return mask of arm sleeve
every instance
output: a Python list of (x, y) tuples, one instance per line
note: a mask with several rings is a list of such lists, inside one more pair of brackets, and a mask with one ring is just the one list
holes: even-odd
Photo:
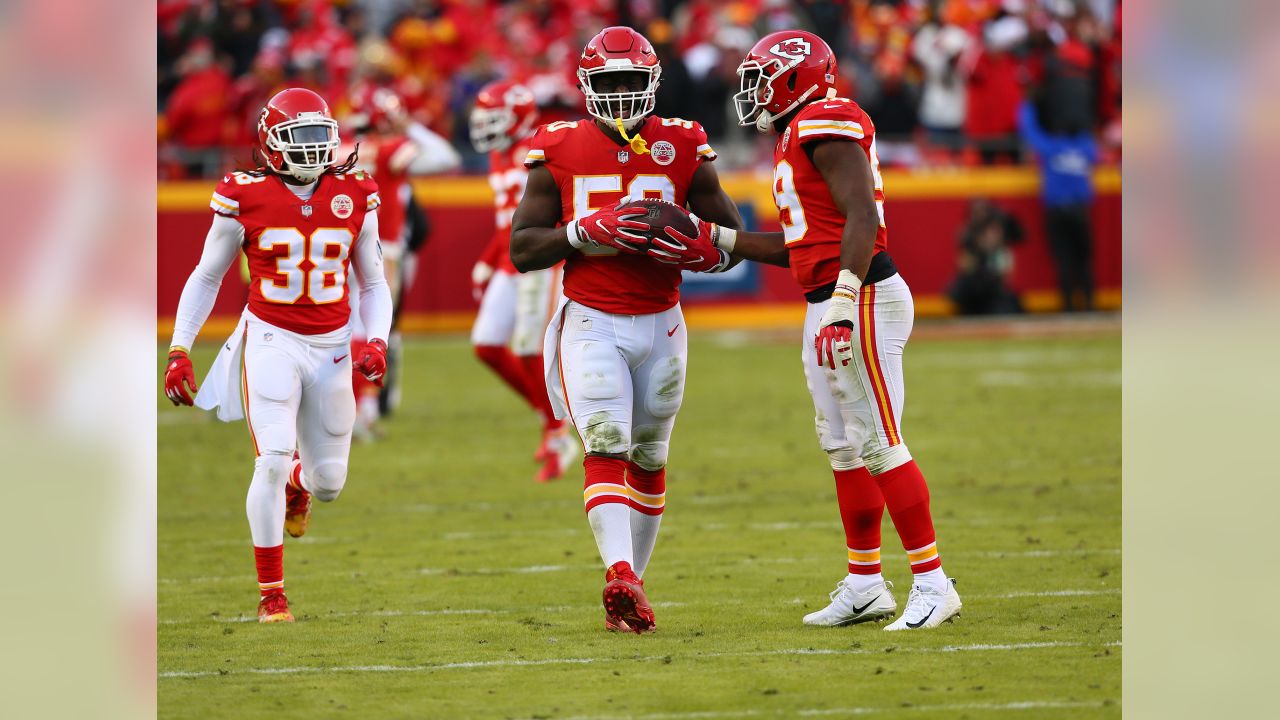
[(1024, 139), (1037, 153), (1041, 153), (1045, 145), (1045, 138), (1043, 130), (1039, 127), (1034, 104), (1025, 101), (1020, 108), (1018, 122), (1021, 133)]
[(222, 279), (235, 261), (243, 243), (244, 229), (238, 220), (223, 215), (215, 214), (205, 244), (201, 258), (184, 287), (178, 306), (171, 346), (190, 348), (213, 308)]
[(378, 218), (376, 213), (368, 212), (354, 247), (353, 265), (360, 285), (360, 317), (369, 340), (380, 339), (385, 342), (389, 334), (392, 318), (393, 302), (384, 272), (381, 247), (378, 232)]
[(406, 164), (407, 173), (413, 175), (427, 175), (441, 173), (453, 170), (461, 165), (461, 157), (455, 148), (444, 138), (417, 122), (409, 124), (405, 133), (418, 150)]

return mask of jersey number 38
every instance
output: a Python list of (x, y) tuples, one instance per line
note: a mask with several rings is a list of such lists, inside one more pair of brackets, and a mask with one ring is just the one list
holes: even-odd
[(287, 254), (276, 257), (276, 277), (263, 277), (260, 281), (261, 296), (270, 303), (295, 304), (305, 295), (316, 305), (332, 303), (343, 299), (346, 276), (346, 263), (353, 240), (352, 232), (345, 228), (317, 228), (308, 237), (296, 228), (280, 227), (265, 229), (258, 238), (257, 248), (267, 253), (280, 246), (288, 248)]

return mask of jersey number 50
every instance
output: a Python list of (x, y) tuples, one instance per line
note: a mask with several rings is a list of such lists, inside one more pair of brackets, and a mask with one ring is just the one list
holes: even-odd
[[(285, 304), (297, 303), (305, 294), (314, 304), (329, 304), (343, 299), (346, 276), (345, 265), (353, 238), (351, 231), (345, 228), (318, 228), (306, 237), (297, 228), (266, 228), (258, 237), (258, 249), (267, 252), (278, 246), (286, 246), (289, 254), (275, 258), (277, 278), (263, 277), (259, 285), (262, 297), (269, 302)], [(312, 268), (305, 272), (302, 267), (304, 260), (309, 260)]]
[[(603, 175), (575, 176), (573, 180), (573, 197), (574, 219), (582, 219), (608, 204), (602, 200), (598, 205), (591, 195), (623, 193), (623, 182), (622, 175)], [(669, 202), (675, 203), (675, 185), (667, 175), (641, 174), (635, 176), (627, 186), (625, 194), (614, 203), (626, 199), (659, 199)], [(582, 249), (583, 254), (598, 255), (614, 255), (618, 252), (615, 248), (607, 247), (593, 248), (589, 246)]]

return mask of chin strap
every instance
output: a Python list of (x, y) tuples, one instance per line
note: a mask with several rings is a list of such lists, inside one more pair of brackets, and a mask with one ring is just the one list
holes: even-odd
[(638, 133), (632, 137), (628, 137), (621, 118), (615, 118), (615, 123), (619, 133), (624, 140), (629, 143), (632, 150), (639, 155), (649, 153), (647, 143)]

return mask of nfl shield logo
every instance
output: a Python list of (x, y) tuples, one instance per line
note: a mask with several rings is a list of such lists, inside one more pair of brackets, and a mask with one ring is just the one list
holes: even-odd
[(273, 333), (271, 332), (264, 332), (263, 337), (264, 341), (271, 341), (273, 338)]
[(629, 160), (629, 151), (623, 150), (619, 150), (617, 156), (619, 164), (626, 164)]
[(309, 205), (302, 205), (301, 208), (302, 215), (305, 217), (310, 217), (312, 214), (312, 207)]

